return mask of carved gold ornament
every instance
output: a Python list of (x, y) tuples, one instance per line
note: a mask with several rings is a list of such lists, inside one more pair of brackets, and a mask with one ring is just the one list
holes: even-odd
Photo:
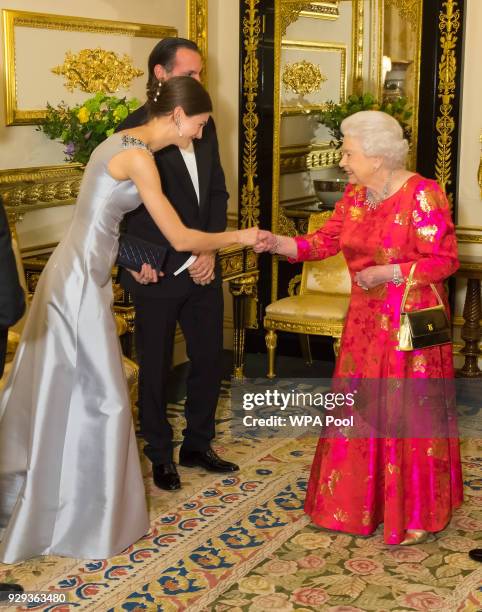
[(397, 9), (400, 15), (401, 19), (408, 22), (412, 30), (416, 31), (419, 18), (419, 11), (422, 3), (418, 0), (386, 0), (387, 4), (392, 6)]
[(80, 164), (64, 164), (47, 167), (21, 168), (13, 170), (0, 170), (0, 197), (2, 198), (9, 221), (13, 224), (21, 221), (26, 213), (35, 210), (74, 203), (79, 191), (83, 170)]
[(208, 46), (208, 0), (189, 0), (188, 7), (188, 38), (196, 43), (201, 52), (203, 60), (203, 69), (201, 75), (202, 84), (207, 85), (207, 68)]
[(281, 5), (281, 35), (284, 36), (289, 25), (297, 21), (302, 11), (310, 10), (311, 2), (304, 0), (282, 0)]
[(245, 111), (243, 115), (244, 140), (243, 153), (243, 180), (241, 196), (240, 224), (242, 228), (252, 227), (258, 224), (260, 213), (260, 193), (257, 181), (257, 132), (259, 121), (257, 109), (259, 63), (257, 57), (257, 51), (261, 34), (262, 26), (258, 8), (259, 0), (245, 0), (246, 9), (242, 24), (243, 32), (243, 42), (246, 52), (243, 67), (243, 96), (245, 107)]
[(131, 58), (126, 54), (121, 56), (112, 51), (106, 51), (100, 48), (94, 49), (83, 49), (78, 54), (74, 54), (70, 51), (66, 52), (64, 63), (52, 69), (53, 73), (65, 76), (66, 80), (65, 86), (71, 92), (77, 89), (90, 93), (102, 92), (107, 93), (114, 93), (123, 88), (128, 89), (133, 79), (143, 75), (143, 71), (134, 67)]
[(314, 17), (322, 19), (334, 20), (339, 17), (339, 0), (326, 0), (321, 2), (311, 2), (309, 9), (302, 10), (301, 15), (303, 16)]
[[(455, 97), (457, 66), (457, 58), (455, 49), (458, 38), (457, 33), (460, 27), (460, 13), (457, 0), (449, 0), (443, 3), (443, 9), (440, 13), (439, 21), (440, 37), (440, 45), (442, 53), (438, 68), (439, 73), (438, 94), (440, 101), (439, 114), (436, 123), (438, 151), (435, 166), (435, 176), (441, 187), (446, 191), (448, 186), (452, 181), (452, 149), (453, 141), (452, 134), (455, 129), (454, 111), (452, 102)], [(452, 206), (451, 198), (449, 197), (450, 202)]]
[(284, 68), (282, 78), (282, 82), (286, 89), (292, 91), (297, 94), (302, 95), (313, 93), (319, 90), (321, 86), (327, 79), (322, 73), (319, 67), (315, 64), (306, 60), (300, 62), (292, 63), (287, 63)]
[(299, 19), (300, 16), (315, 17), (323, 19), (337, 19), (339, 16), (339, 0), (328, 0), (320, 2), (315, 2), (304, 0), (281, 0), (281, 35), (284, 36), (288, 27)]

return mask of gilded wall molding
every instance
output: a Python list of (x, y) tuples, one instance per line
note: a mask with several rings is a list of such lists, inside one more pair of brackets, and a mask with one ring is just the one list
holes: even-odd
[(353, 0), (352, 5), (352, 73), (353, 77), (352, 86), (353, 93), (361, 93), (363, 90), (363, 76), (364, 32), (364, 0)]
[(339, 16), (339, 0), (329, 0), (320, 2), (305, 0), (281, 0), (280, 21), (281, 19), (281, 35), (284, 36), (289, 26), (301, 17), (317, 18), (321, 19), (336, 20)]
[(418, 24), (420, 5), (420, 0), (385, 0), (387, 4), (392, 6), (397, 9), (399, 13), (401, 18), (409, 23), (413, 31), (417, 31)]
[(371, 91), (375, 94), (378, 99), (382, 99), (382, 91), (383, 87), (382, 78), (383, 37), (384, 19), (383, 0), (370, 0), (369, 11), (370, 9), (370, 43), (369, 47), (370, 57), (370, 65), (369, 82), (372, 86)]
[(256, 183), (257, 173), (257, 132), (259, 121), (259, 116), (257, 112), (257, 105), (259, 64), (257, 57), (257, 53), (261, 32), (261, 19), (257, 6), (260, 0), (244, 0), (245, 12), (242, 23), (243, 41), (246, 55), (243, 66), (243, 95), (245, 111), (242, 119), (244, 136), (243, 157), (243, 180), (241, 192), (241, 198), (240, 223), (242, 228), (254, 226), (258, 224), (260, 213), (260, 196), (259, 187)]
[(24, 215), (28, 212), (35, 210), (70, 204), (74, 203), (78, 194), (84, 168), (79, 164), (65, 164), (47, 167), (24, 168), (0, 171), (0, 192), (10, 223), (14, 224), (22, 220)]
[(467, 243), (482, 244), (482, 227), (474, 226), (456, 226), (456, 235), (458, 243)]
[(202, 83), (207, 86), (208, 77), (207, 72), (208, 48), (208, 0), (188, 0), (187, 11), (188, 9), (188, 38), (196, 43), (200, 49), (203, 61)]
[(337, 166), (341, 158), (341, 151), (332, 147), (327, 143), (323, 142), (296, 146), (281, 147), (280, 154), (280, 174), (285, 174), (306, 171), (311, 169), (332, 167)]
[(306, 0), (281, 0), (280, 14), (281, 28), (281, 35), (284, 36), (289, 26), (290, 25), (298, 20), (300, 15), (303, 10), (307, 10), (310, 8), (311, 2)]
[(460, 27), (460, 13), (457, 0), (447, 0), (443, 5), (443, 10), (439, 13), (440, 45), (442, 52), (438, 68), (438, 97), (441, 102), (439, 109), (439, 113), (436, 123), (438, 149), (435, 167), (435, 175), (438, 182), (446, 192), (447, 185), (452, 184), (452, 149), (453, 139), (452, 134), (455, 129), (455, 121), (452, 102), (455, 98), (456, 86), (455, 82), (457, 71), (457, 57), (455, 49), (458, 38), (457, 33)]
[(326, 1), (316, 2), (311, 2), (309, 7), (301, 11), (301, 16), (306, 17), (317, 18), (322, 19), (333, 20), (338, 19), (339, 15), (339, 6), (340, 0), (330, 0)]
[[(274, 28), (274, 55), (273, 70), (274, 74), (273, 95), (273, 147), (272, 151), (273, 167), (272, 190), (271, 230), (276, 234), (279, 230), (280, 194), (280, 165), (281, 161), (280, 148), (281, 140), (280, 136), (282, 111), (281, 102), (281, 57), (283, 37), (281, 16), (282, 14), (282, 2), (274, 2), (275, 11)], [(271, 259), (271, 302), (277, 301), (278, 293), (278, 281), (279, 277), (278, 262), (278, 256), (274, 255)]]

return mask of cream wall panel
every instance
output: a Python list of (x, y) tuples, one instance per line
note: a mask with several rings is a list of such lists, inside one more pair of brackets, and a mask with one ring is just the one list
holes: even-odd
[(216, 123), (220, 148), (221, 161), (226, 175), (227, 186), (230, 196), (228, 208), (230, 212), (237, 213), (238, 199), (238, 157), (239, 135), (238, 125), (239, 107), (239, 0), (209, 0), (208, 5), (208, 88), (213, 100), (214, 111), (213, 115)]
[[(480, 160), (480, 135), (482, 131), (482, 113), (481, 109), (482, 91), (482, 64), (479, 60), (482, 56), (482, 39), (480, 35), (482, 24), (482, 2), (478, 0), (467, 0), (466, 5), (465, 32), (465, 38), (461, 114), (460, 153), (458, 183), (458, 204), (457, 225), (482, 228), (482, 204), (477, 177), (477, 172)], [(457, 281), (456, 315), (462, 315), (466, 290), (466, 281), (461, 279)], [(480, 243), (459, 243), (459, 256), (474, 254), (481, 255)], [(470, 234), (470, 230), (463, 231)]]
[(465, 49), (463, 73), (463, 91), (461, 111), (462, 123), (461, 121), (460, 159), (458, 185), (458, 225), (482, 227), (482, 204), (477, 178), (477, 174), (480, 158), (480, 143), (479, 139), (482, 131), (482, 112), (481, 108), (482, 94), (482, 39), (481, 35), (482, 25), (482, 2), (478, 0), (467, 0), (466, 5), (465, 36)]
[[(239, 0), (208, 0), (208, 88), (212, 98), (214, 110), (213, 115), (217, 128), (222, 166), (225, 172), (227, 189), (230, 195), (228, 210), (231, 214), (237, 214), (238, 208), (238, 157), (239, 135), (238, 123), (239, 109)], [(224, 347), (232, 350), (233, 343), (232, 300), (227, 283), (224, 283), (225, 312), (224, 323)]]

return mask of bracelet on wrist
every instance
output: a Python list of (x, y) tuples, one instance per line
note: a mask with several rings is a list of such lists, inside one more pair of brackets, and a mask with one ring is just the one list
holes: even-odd
[(268, 251), (272, 254), (277, 254), (277, 252), (280, 246), (280, 241), (281, 237), (279, 235), (275, 235), (275, 241), (272, 248)]
[(391, 282), (397, 287), (398, 287), (403, 284), (404, 281), (403, 278), (400, 267), (397, 263), (393, 267), (393, 273), (392, 280)]

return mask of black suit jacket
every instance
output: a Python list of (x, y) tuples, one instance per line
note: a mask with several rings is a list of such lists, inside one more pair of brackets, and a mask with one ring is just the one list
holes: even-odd
[[(183, 223), (188, 227), (208, 232), (220, 232), (225, 230), (227, 222), (226, 216), (228, 195), (226, 189), (224, 173), (220, 163), (218, 143), (214, 121), (210, 118), (203, 131), (203, 138), (193, 142), (198, 172), (200, 199), (199, 203), (188, 171), (178, 146), (169, 146), (155, 153), (154, 158), (159, 172), (164, 193), (178, 213)], [(186, 270), (176, 277), (170, 275), (159, 279), (158, 283), (142, 285), (136, 282), (128, 271), (121, 269), (119, 279), (123, 287), (135, 295), (147, 297), (177, 297), (185, 294), (195, 285)], [(145, 207), (142, 205), (125, 216), (125, 231), (153, 243), (170, 246), (168, 241), (155, 224)], [(141, 125), (147, 121), (146, 107), (141, 107), (128, 116), (118, 127), (117, 131)], [(175, 269), (184, 263), (191, 253), (179, 253), (170, 247), (168, 255), (168, 269)], [(215, 279), (209, 286), (218, 287), (222, 281), (220, 271), (217, 265)]]
[(12, 250), (10, 233), (5, 211), (0, 200), (0, 377), (3, 373), (7, 341), (8, 328), (19, 320), (23, 314), (25, 309), (25, 298), (23, 290), (19, 282), (14, 254)]

